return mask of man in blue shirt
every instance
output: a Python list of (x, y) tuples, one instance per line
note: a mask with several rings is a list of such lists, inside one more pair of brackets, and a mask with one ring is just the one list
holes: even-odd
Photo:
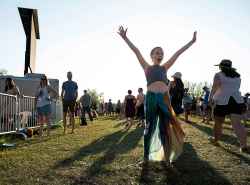
[(74, 115), (76, 100), (78, 96), (78, 87), (76, 82), (72, 81), (72, 74), (73, 73), (69, 72), (67, 74), (68, 81), (65, 81), (62, 86), (62, 90), (61, 94), (63, 105), (63, 118), (64, 132), (65, 135), (66, 131), (66, 117), (69, 110), (70, 121), (71, 126), (72, 124), (72, 133), (74, 133), (74, 129), (75, 125)]

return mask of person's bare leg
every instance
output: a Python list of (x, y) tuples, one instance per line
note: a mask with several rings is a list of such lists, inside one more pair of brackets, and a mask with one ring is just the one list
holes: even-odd
[(47, 127), (47, 136), (51, 135), (50, 134), (51, 124), (51, 116), (49, 113), (46, 117)]
[(39, 130), (39, 134), (40, 140), (42, 138), (43, 130), (44, 118), (45, 120), (44, 116), (40, 116), (40, 120), (39, 118), (40, 122), (39, 120), (40, 124)]
[(241, 123), (241, 115), (235, 114), (231, 114), (230, 117), (232, 125), (233, 128), (238, 139), (240, 143), (240, 147), (243, 148), (247, 147), (247, 132), (245, 128)]
[(222, 128), (225, 118), (226, 117), (217, 117), (216, 115), (214, 122), (215, 122), (214, 125), (214, 130), (213, 128), (214, 136), (214, 142), (218, 142), (220, 139), (222, 135)]
[(64, 132), (62, 133), (66, 134), (66, 120), (67, 112), (63, 112), (63, 122)]
[(127, 123), (126, 130), (129, 130), (131, 128), (132, 124), (132, 118), (129, 117), (127, 120)]
[(71, 112), (70, 115), (70, 122), (72, 126), (72, 133), (71, 131), (72, 135), (74, 132), (75, 124), (74, 113)]

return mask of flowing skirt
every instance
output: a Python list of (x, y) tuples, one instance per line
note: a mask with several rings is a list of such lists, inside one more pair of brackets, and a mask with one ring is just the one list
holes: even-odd
[(146, 160), (159, 161), (167, 161), (174, 162), (182, 152), (184, 140), (184, 133), (181, 127), (171, 106), (168, 94), (149, 92), (147, 92), (146, 97), (146, 132), (144, 132), (144, 157)]

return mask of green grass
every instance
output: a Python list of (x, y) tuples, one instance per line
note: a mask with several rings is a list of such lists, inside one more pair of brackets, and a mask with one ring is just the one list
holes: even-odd
[(16, 142), (17, 146), (13, 149), (0, 151), (0, 184), (45, 185), (49, 184), (54, 185), (65, 184), (78, 185), (76, 184), (98, 185), (113, 184), (111, 185), (144, 184), (155, 185), (162, 184), (172, 184), (176, 185), (181, 184), (203, 185), (230, 184), (248, 184), (250, 171), (250, 157), (239, 153), (237, 141), (230, 129), (225, 129), (225, 135), (222, 142), (222, 147), (216, 147), (210, 144), (207, 140), (207, 136), (212, 132), (211, 125), (197, 124), (199, 118), (192, 118), (193, 124), (184, 125), (184, 129), (186, 133), (186, 139), (183, 153), (174, 165), (179, 172), (178, 173), (167, 169), (160, 163), (150, 163), (149, 166), (144, 166), (140, 163), (143, 157), (143, 129), (135, 126), (128, 131), (123, 130), (124, 125), (118, 120), (105, 117), (91, 123), (86, 127), (77, 127), (75, 134), (70, 134), (62, 135), (63, 129), (59, 127), (53, 130), (50, 137), (45, 137), (41, 140), (37, 137), (23, 141)]

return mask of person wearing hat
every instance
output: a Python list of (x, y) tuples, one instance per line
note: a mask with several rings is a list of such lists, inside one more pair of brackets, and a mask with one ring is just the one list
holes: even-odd
[(164, 50), (160, 47), (155, 47), (151, 50), (150, 54), (153, 64), (151, 65), (146, 61), (139, 50), (130, 40), (127, 36), (127, 30), (120, 26), (118, 33), (125, 42), (134, 53), (136, 56), (145, 74), (147, 82), (146, 105), (146, 124), (144, 132), (144, 164), (147, 165), (148, 160), (157, 161), (165, 161), (164, 164), (170, 165), (172, 161), (176, 160), (181, 153), (183, 144), (184, 137), (184, 133), (178, 121), (175, 116), (173, 109), (170, 104), (169, 95), (167, 72), (176, 61), (178, 57), (194, 44), (196, 40), (196, 33), (195, 31), (191, 40), (172, 55), (165, 63), (161, 64), (164, 54)]
[(214, 104), (214, 120), (215, 122), (213, 132), (214, 137), (209, 137), (209, 140), (216, 145), (219, 145), (218, 141), (219, 141), (222, 135), (222, 131), (223, 127), (222, 126), (225, 120), (225, 116), (230, 116), (232, 126), (239, 141), (240, 145), (240, 151), (243, 152), (249, 153), (250, 149), (247, 143), (247, 132), (245, 128), (241, 123), (242, 115), (245, 109), (244, 101), (239, 90), (241, 82), (240, 74), (236, 70), (236, 69), (232, 67), (232, 63), (229, 59), (224, 59), (217, 65), (221, 71), (215, 74), (212, 88), (211, 93), (209, 99), (210, 104)]
[(170, 82), (169, 87), (169, 91), (171, 99), (171, 104), (177, 116), (178, 115), (182, 113), (183, 113), (182, 102), (182, 101), (184, 94), (184, 85), (181, 78), (182, 76), (183, 75), (179, 72), (177, 72), (172, 75), (173, 81)]

